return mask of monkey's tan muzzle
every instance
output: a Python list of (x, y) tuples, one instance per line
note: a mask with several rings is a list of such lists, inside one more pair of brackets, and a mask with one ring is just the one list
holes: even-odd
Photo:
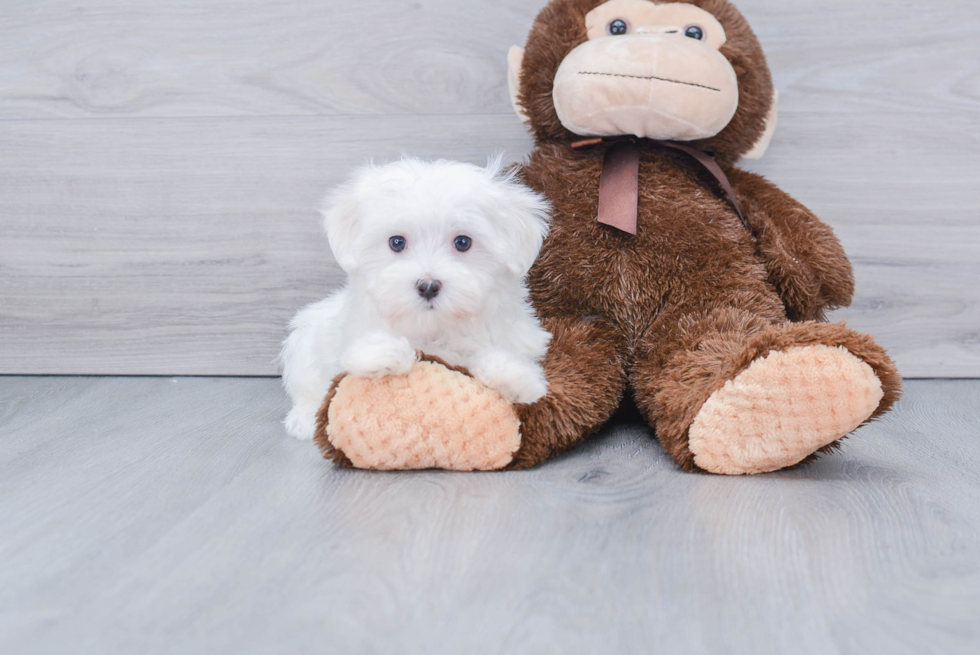
[(563, 61), (556, 74), (553, 92), (554, 106), (563, 125), (573, 133), (584, 136), (614, 136), (627, 135), (664, 140), (690, 141), (712, 137), (722, 131), (732, 119), (738, 107), (738, 86), (736, 74), (726, 58), (717, 50), (697, 40), (674, 34), (643, 34), (588, 41), (575, 48)]

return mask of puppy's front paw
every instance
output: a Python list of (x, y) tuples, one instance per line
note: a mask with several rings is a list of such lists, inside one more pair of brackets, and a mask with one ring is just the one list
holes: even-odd
[(319, 406), (311, 404), (300, 404), (293, 407), (288, 414), (284, 422), (287, 433), (294, 438), (304, 441), (309, 441), (313, 439), (315, 431), (317, 414)]
[(393, 337), (386, 335), (368, 335), (350, 346), (341, 359), (342, 367), (351, 375), (358, 377), (374, 378), (392, 375), (403, 375), (408, 373), (416, 362), (417, 357), (408, 340), (403, 337)]
[(484, 355), (476, 362), (471, 371), (476, 378), (484, 384), (495, 389), (510, 402), (518, 404), (531, 404), (545, 396), (548, 388), (543, 369), (539, 366), (505, 353), (496, 352)]

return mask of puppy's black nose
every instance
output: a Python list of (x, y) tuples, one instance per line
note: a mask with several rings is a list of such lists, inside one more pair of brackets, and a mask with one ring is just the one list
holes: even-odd
[(426, 300), (431, 300), (436, 297), (441, 289), (442, 283), (438, 280), (420, 280), (417, 284), (417, 289), (420, 296)]

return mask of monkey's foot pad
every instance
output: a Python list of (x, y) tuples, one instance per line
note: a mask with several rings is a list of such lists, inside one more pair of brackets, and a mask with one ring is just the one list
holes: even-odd
[(398, 470), (436, 468), (460, 471), (501, 469), (510, 463), (521, 442), (519, 420), (511, 403), (464, 372), (433, 361), (421, 361), (406, 375), (372, 379), (344, 376), (336, 380), (320, 411), (315, 440), (325, 457), (339, 463), (363, 469)]
[(878, 406), (883, 396), (882, 385), (870, 366), (842, 347), (819, 345), (775, 351), (755, 361), (745, 370), (709, 397), (699, 412), (689, 431), (689, 447), (698, 466), (710, 472), (733, 475), (769, 472), (794, 465), (813, 453), (847, 435), (868, 419)]

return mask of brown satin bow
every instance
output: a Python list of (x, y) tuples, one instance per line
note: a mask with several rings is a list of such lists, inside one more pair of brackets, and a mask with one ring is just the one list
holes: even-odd
[[(571, 144), (575, 150), (605, 143), (610, 145), (606, 152), (600, 181), (598, 221), (630, 234), (636, 235), (639, 185), (639, 167), (640, 151), (638, 143), (640, 139), (628, 136), (584, 139)], [(751, 231), (738, 202), (733, 188), (727, 176), (711, 155), (698, 149), (679, 142), (641, 139), (656, 146), (680, 151), (690, 156), (700, 163), (716, 180), (744, 226)]]

